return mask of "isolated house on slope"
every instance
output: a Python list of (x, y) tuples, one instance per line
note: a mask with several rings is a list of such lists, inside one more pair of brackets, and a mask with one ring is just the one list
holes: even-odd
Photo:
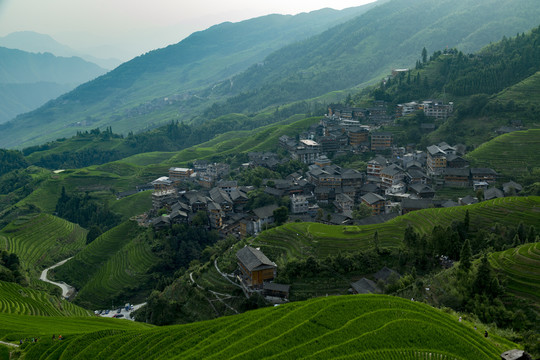
[(276, 264), (268, 259), (260, 250), (247, 246), (238, 251), (236, 254), (238, 264), (243, 276), (244, 282), (251, 287), (261, 287), (265, 281), (269, 281), (275, 278), (277, 269)]

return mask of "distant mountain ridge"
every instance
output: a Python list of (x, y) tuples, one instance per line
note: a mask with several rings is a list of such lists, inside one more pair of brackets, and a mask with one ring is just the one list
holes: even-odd
[(71, 90), (80, 84), (104, 74), (106, 70), (94, 64), (77, 57), (58, 57), (48, 53), (31, 53), (20, 50), (0, 47), (0, 100), (0, 123), (6, 122), (18, 114), (32, 110), (52, 99)]
[[(235, 23), (223, 23), (193, 34), (177, 44), (149, 52), (121, 65), (110, 73), (86, 84), (41, 109), (18, 118), (0, 132), (5, 135), (7, 129), (25, 128), (21, 140), (27, 144), (34, 144), (64, 136), (71, 136), (75, 130), (65, 126), (73, 123), (85, 122), (88, 117), (93, 117), (90, 127), (103, 126), (107, 122), (124, 118), (125, 124), (123, 128), (115, 124), (115, 131), (137, 131), (142, 127), (125, 118), (126, 111), (143, 105), (147, 102), (176, 94), (190, 99), (194, 91), (231, 76), (264, 59), (269, 53), (289, 43), (306, 38), (329, 28), (335, 24), (345, 21), (375, 6), (376, 2), (361, 7), (346, 9), (341, 11), (326, 9), (295, 15), (270, 15)], [(35, 133), (27, 130), (34, 128), (33, 117), (43, 117), (43, 111), (55, 118), (47, 120), (47, 136), (41, 131)], [(19, 141), (13, 143), (0, 139), (0, 147), (20, 145)], [(78, 111), (81, 105), (85, 108), (84, 115)], [(37, 122), (44, 124), (43, 118)]]
[(96, 64), (101, 67), (110, 70), (118, 66), (121, 62), (120, 60), (111, 58), (109, 59), (101, 59), (88, 54), (85, 54), (59, 42), (49, 35), (30, 31), (17, 31), (9, 34), (3, 37), (0, 37), (0, 46), (12, 49), (16, 49), (33, 53), (43, 53), (48, 52), (60, 57), (71, 57), (75, 56)]
[[(443, 49), (447, 46), (466, 51), (477, 50), (491, 41), (498, 41), (503, 35), (510, 36), (538, 25), (540, 7), (536, 0), (478, 0), (473, 3), (465, 0), (417, 1), (394, 0), (382, 3), (373, 3), (367, 11), (353, 19), (335, 26), (308, 39), (287, 45), (285, 39), (291, 40), (287, 32), (276, 34), (267, 24), (273, 16), (254, 19), (236, 24), (222, 24), (192, 35), (178, 44), (146, 54), (124, 64), (105, 76), (82, 86), (45, 107), (18, 118), (1, 128), (0, 146), (26, 146), (73, 134), (74, 130), (65, 126), (92, 117), (92, 127), (113, 126), (115, 132), (125, 133), (149, 128), (175, 120), (198, 123), (232, 113), (253, 113), (265, 108), (320, 96), (330, 92), (364, 85), (389, 73), (393, 67), (407, 67), (413, 65), (424, 45), (430, 51)], [(47, 121), (47, 135), (37, 130), (36, 125)], [(282, 49), (271, 53), (269, 43)], [(313, 21), (313, 14), (304, 14), (309, 21)], [(323, 18), (327, 20), (331, 13), (325, 12)], [(280, 27), (273, 21), (276, 31)], [(239, 71), (251, 65), (246, 71)]]

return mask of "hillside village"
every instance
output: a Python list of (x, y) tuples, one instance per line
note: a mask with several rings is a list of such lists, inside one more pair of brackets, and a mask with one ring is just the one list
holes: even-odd
[[(440, 121), (452, 114), (454, 104), (431, 100), (397, 105), (395, 114), (389, 115), (385, 102), (375, 102), (372, 108), (350, 108), (339, 105), (329, 105), (328, 112), (320, 121), (295, 138), (284, 135), (279, 138), (280, 155), (270, 152), (249, 154), (249, 162), (242, 164), (241, 169), (234, 169), (236, 173), (258, 167), (274, 170), (279, 165), (294, 160), (307, 166), (307, 171), (298, 170), (281, 179), (263, 179), (262, 184), (239, 185), (230, 175), (232, 169), (225, 163), (211, 163), (201, 160), (194, 161), (192, 168), (171, 167), (168, 174), (139, 189), (152, 189), (152, 209), (145, 218), (146, 224), (161, 228), (176, 223), (190, 223), (199, 210), (207, 213), (210, 227), (218, 231), (222, 237), (230, 236), (245, 237), (257, 234), (269, 226), (286, 221), (313, 221), (331, 224), (370, 224), (384, 222), (396, 216), (424, 208), (464, 206), (486, 200), (517, 194), (522, 190), (521, 185), (511, 181), (503, 184), (501, 188), (496, 187), (498, 175), (492, 168), (472, 168), (464, 156), (466, 149), (462, 144), (450, 145), (443, 142), (420, 149), (413, 146), (401, 147), (393, 145), (393, 133), (380, 130), (383, 126), (394, 122), (399, 118), (421, 111), (434, 122)], [(338, 166), (332, 162), (331, 158), (352, 156), (360, 154), (372, 154), (365, 171)], [(251, 191), (261, 189), (268, 204), (255, 208), (247, 208)], [(457, 202), (443, 195), (447, 189), (467, 190), (470, 195), (459, 197)]]

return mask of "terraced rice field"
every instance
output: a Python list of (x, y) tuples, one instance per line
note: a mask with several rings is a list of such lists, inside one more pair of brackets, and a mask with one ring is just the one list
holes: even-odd
[(124, 320), (119, 320), (94, 316), (88, 317), (70, 317), (48, 316), (38, 316), (11, 314), (0, 313), (0, 339), (4, 341), (18, 343), (20, 339), (36, 337), (40, 337), (45, 344), (48, 340), (51, 344), (52, 335), (63, 335), (66, 339), (66, 346), (71, 336), (85, 336), (85, 334), (95, 332), (103, 332), (106, 334), (113, 334), (118, 331), (143, 330), (155, 328), (151, 325)]
[(152, 252), (149, 244), (137, 237), (137, 227), (136, 223), (129, 221), (114, 228), (102, 235), (72, 259), (57, 269), (55, 277), (77, 287), (79, 291), (77, 301), (94, 304), (99, 307), (110, 305), (110, 299), (127, 287), (136, 287), (148, 279), (147, 270), (159, 260)]
[(17, 314), (40, 316), (91, 316), (88, 311), (73, 304), (63, 299), (58, 298), (47, 293), (23, 287), (18, 284), (0, 281), (0, 313)]
[(0, 233), (0, 248), (17, 254), (24, 269), (36, 270), (40, 270), (57, 262), (75, 254), (85, 246), (86, 236), (87, 230), (84, 229), (77, 225), (57, 217), (47, 214), (41, 214), (35, 217), (16, 220), (4, 228)]
[(496, 269), (503, 273), (508, 278), (507, 288), (513, 293), (518, 296), (531, 299), (536, 304), (540, 303), (540, 243), (527, 244), (501, 252), (494, 253), (490, 255), (490, 264)]
[(204, 322), (142, 330), (102, 330), (80, 335), (75, 334), (67, 336), (62, 342), (49, 340), (27, 346), (26, 359), (135, 359), (252, 359), (256, 358), (285, 359), (309, 358), (316, 359), (429, 359), (493, 359), (516, 345), (497, 339), (485, 339), (481, 332), (447, 314), (423, 304), (399, 298), (377, 295), (357, 295), (353, 296), (327, 297), (257, 310)]
[(435, 225), (449, 226), (454, 220), (462, 221), (469, 209), (471, 231), (489, 228), (496, 222), (515, 227), (521, 220), (526, 225), (538, 225), (540, 221), (540, 197), (510, 197), (497, 199), (467, 206), (447, 208), (435, 208), (416, 211), (400, 216), (382, 224), (359, 226), (336, 226), (317, 223), (291, 223), (265, 231), (253, 240), (253, 244), (264, 248), (265, 254), (275, 261), (280, 261), (292, 256), (303, 257), (308, 255), (323, 256), (343, 251), (368, 249), (373, 246), (372, 242), (375, 231), (378, 231), (380, 246), (385, 247), (396, 247), (401, 245), (405, 228), (410, 224), (419, 234), (430, 233)]
[(496, 138), (483, 144), (466, 156), (478, 167), (489, 167), (509, 177), (514, 177), (521, 174), (524, 174), (526, 169), (529, 169), (540, 164), (540, 129), (532, 129), (525, 131), (518, 131), (496, 137)]

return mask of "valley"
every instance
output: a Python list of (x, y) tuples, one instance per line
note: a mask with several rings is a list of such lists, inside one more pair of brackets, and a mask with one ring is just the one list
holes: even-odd
[[(34, 110), (0, 126), (0, 359), (134, 359), (267, 358), (494, 359), (513, 348), (540, 357), (539, 263), (540, 225), (540, 62), (539, 5), (529, 0), (495, 2), (491, 0), (439, 2), (388, 0), (340, 11), (326, 9), (294, 16), (272, 15), (235, 23), (224, 23), (193, 34), (179, 43), (144, 54)], [(141, 304), (130, 315), (135, 321), (97, 316), (96, 310), (115, 309), (124, 304)], [(54, 284), (69, 284), (69, 293)]]

